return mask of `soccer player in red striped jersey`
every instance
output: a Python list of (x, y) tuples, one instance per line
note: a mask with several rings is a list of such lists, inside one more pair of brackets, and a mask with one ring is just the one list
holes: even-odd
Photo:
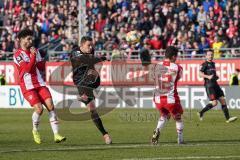
[(157, 144), (161, 132), (164, 126), (170, 117), (172, 116), (173, 118), (176, 122), (176, 127), (178, 138), (177, 140), (178, 144), (183, 144), (183, 126), (184, 128), (183, 122), (181, 117), (183, 113), (183, 111), (178, 94), (177, 89), (177, 83), (181, 77), (182, 73), (182, 67), (179, 65), (175, 63), (177, 59), (178, 49), (172, 46), (171, 46), (166, 49), (165, 55), (165, 59), (161, 62), (158, 63), (154, 66), (152, 74), (155, 81), (156, 88), (154, 94), (154, 100), (156, 107), (159, 111), (160, 112), (160, 116), (156, 129), (155, 129), (151, 140), (152, 144)]
[(38, 50), (33, 47), (33, 31), (28, 29), (24, 29), (19, 32), (18, 36), (20, 47), (14, 54), (14, 62), (18, 70), (20, 83), (20, 87), (24, 97), (30, 104), (34, 109), (32, 116), (33, 129), (32, 131), (34, 140), (37, 144), (41, 144), (41, 139), (39, 129), (40, 118), (43, 112), (43, 104), (49, 112), (49, 119), (52, 130), (54, 134), (54, 141), (57, 143), (64, 141), (66, 138), (60, 135), (58, 129), (59, 131), (58, 121), (57, 116), (55, 112), (51, 94), (48, 88), (46, 87), (44, 79), (41, 73), (45, 71), (45, 63)]

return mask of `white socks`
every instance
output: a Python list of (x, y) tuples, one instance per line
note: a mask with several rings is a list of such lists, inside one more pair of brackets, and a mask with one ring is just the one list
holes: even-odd
[(176, 121), (176, 128), (178, 136), (178, 141), (180, 141), (180, 143), (183, 142), (183, 127), (184, 129), (183, 121), (179, 120), (181, 121)]
[(37, 112), (33, 112), (32, 117), (33, 129), (34, 131), (38, 131), (39, 130), (40, 116)]
[(157, 128), (160, 132), (162, 129), (165, 125), (167, 121), (167, 118), (162, 116), (159, 118), (159, 120), (157, 126), (156, 130)]
[(49, 114), (49, 119), (52, 130), (54, 134), (58, 134), (59, 127), (58, 126), (58, 121), (55, 111), (50, 111)]

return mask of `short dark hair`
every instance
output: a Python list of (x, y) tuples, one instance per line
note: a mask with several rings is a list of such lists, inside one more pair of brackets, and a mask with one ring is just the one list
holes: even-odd
[(18, 33), (17, 38), (19, 39), (24, 38), (28, 36), (33, 36), (33, 31), (27, 28), (26, 28), (22, 30)]
[(86, 42), (87, 41), (92, 41), (92, 38), (88, 36), (83, 36), (81, 39), (80, 44), (82, 44)]
[(178, 54), (178, 48), (177, 48), (173, 46), (169, 46), (169, 48), (168, 46), (165, 52), (165, 58), (169, 58), (170, 60), (173, 56), (177, 56)]

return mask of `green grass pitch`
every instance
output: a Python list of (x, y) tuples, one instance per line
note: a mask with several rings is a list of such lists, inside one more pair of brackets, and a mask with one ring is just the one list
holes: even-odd
[[(40, 130), (42, 138), (42, 144), (38, 145), (33, 142), (31, 131), (32, 125), (31, 120), (32, 110), (16, 109), (0, 109), (0, 160), (13, 160), (17, 159), (22, 160), (71, 160), (80, 159), (84, 160), (91, 159), (100, 160), (111, 159), (124, 160), (145, 159), (184, 159), (240, 159), (240, 120), (230, 124), (225, 123), (223, 113), (219, 110), (212, 110), (205, 114), (204, 121), (199, 122), (196, 111), (191, 111), (185, 110), (184, 117), (184, 121), (185, 127), (184, 132), (184, 136), (186, 144), (180, 146), (176, 144), (176, 131), (174, 121), (171, 119), (162, 132), (160, 138), (160, 144), (156, 146), (149, 145), (150, 139), (152, 132), (156, 125), (158, 117), (158, 112), (154, 109), (116, 109), (106, 115), (102, 116), (102, 119), (113, 140), (113, 145), (105, 145), (101, 136), (91, 121), (64, 121), (60, 120), (60, 132), (67, 137), (67, 141), (57, 145), (53, 141), (53, 137), (50, 126), (48, 122), (48, 116), (46, 111), (41, 119)], [(232, 115), (240, 117), (240, 111), (236, 110), (229, 110)]]

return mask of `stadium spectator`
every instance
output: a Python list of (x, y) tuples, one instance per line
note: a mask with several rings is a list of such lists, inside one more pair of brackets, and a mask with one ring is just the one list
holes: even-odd
[[(165, 49), (172, 42), (173, 38), (179, 34), (181, 31), (183, 35), (190, 30), (195, 34), (191, 37), (191, 46), (195, 42), (200, 43), (200, 38), (205, 37), (211, 48), (216, 32), (222, 42), (223, 38), (230, 42), (229, 46), (233, 46), (231, 43), (236, 41), (240, 36), (238, 28), (240, 27), (239, 5), (238, 1), (234, 0), (228, 1), (224, 0), (216, 1), (212, 0), (192, 1), (187, 0), (173, 1), (141, 0), (118, 0), (104, 1), (88, 0), (86, 7), (86, 18), (87, 16), (86, 34), (97, 40), (94, 42), (99, 46), (95, 49), (101, 50), (110, 49), (109, 42), (120, 42), (113, 46), (120, 49), (120, 45), (124, 39), (125, 34), (132, 30), (137, 30), (141, 35), (141, 45), (145, 38), (151, 39), (149, 33), (153, 32), (154, 35), (158, 35), (162, 42), (161, 48)], [(17, 33), (22, 29), (26, 27), (33, 28), (36, 36), (35, 43), (39, 44), (41, 35), (46, 34), (46, 43), (54, 42), (55, 46), (62, 40), (56, 41), (62, 38), (74, 39), (72, 40), (78, 42), (78, 0), (69, 1), (65, 0), (54, 1), (50, 0), (35, 1), (15, 0), (6, 0), (0, 7), (0, 24), (7, 30), (0, 30), (0, 36), (2, 40), (10, 34), (14, 40)], [(178, 41), (178, 47), (186, 46), (186, 40), (182, 41)], [(129, 44), (128, 49), (132, 48)]]
[(239, 85), (240, 80), (239, 75), (240, 77), (240, 69), (236, 69), (234, 73), (231, 75), (229, 83), (230, 86), (237, 85)]
[[(51, 35), (54, 31), (55, 35), (56, 33), (55, 38), (60, 38), (58, 34), (60, 30), (67, 30), (70, 25), (72, 28), (71, 32), (67, 35), (71, 38), (76, 38), (68, 35), (74, 34), (74, 32), (78, 27), (77, 22), (78, 24), (77, 17), (77, 2), (76, 0), (69, 2), (65, 0), (57, 1), (49, 1), (45, 0), (39, 1), (33, 1), (15, 0), (17, 1), (9, 0), (5, 0), (3, 6), (0, 6), (0, 14), (3, 18), (3, 22), (2, 27), (6, 28), (0, 31), (0, 37), (7, 37), (10, 35), (14, 39), (20, 30), (26, 27), (34, 29), (35, 35), (40, 37), (41, 33), (46, 35), (46, 42), (56, 39), (51, 39)], [(40, 39), (36, 39), (36, 42), (40, 42)], [(13, 44), (11, 41), (10, 46)], [(9, 41), (8, 44), (9, 46)]]
[(218, 36), (215, 36), (213, 45), (212, 46), (212, 47), (214, 51), (214, 58), (221, 58), (222, 57), (222, 53), (221, 49), (223, 45), (223, 42), (220, 41)]
[(204, 54), (204, 51), (209, 48), (210, 48), (209, 42), (208, 42), (204, 36), (202, 36), (200, 40), (200, 43), (198, 45), (199, 50), (199, 54)]
[(0, 86), (6, 85), (5, 75), (3, 74), (1, 74), (0, 77)]

